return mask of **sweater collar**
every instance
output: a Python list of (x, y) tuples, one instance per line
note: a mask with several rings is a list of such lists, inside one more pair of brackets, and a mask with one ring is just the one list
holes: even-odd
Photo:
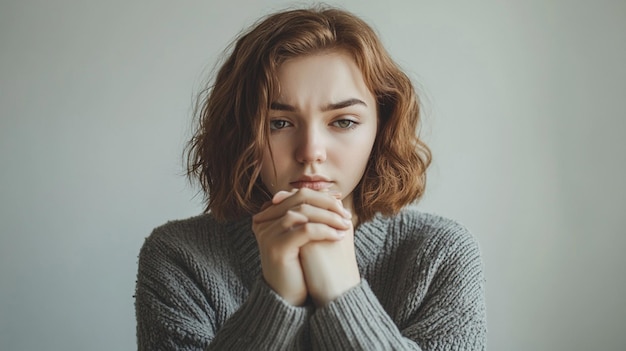
[(376, 260), (377, 256), (381, 254), (384, 250), (385, 241), (389, 230), (390, 223), (389, 218), (385, 217), (378, 213), (372, 220), (360, 224), (355, 231), (355, 250), (357, 262), (361, 272), (373, 262)]

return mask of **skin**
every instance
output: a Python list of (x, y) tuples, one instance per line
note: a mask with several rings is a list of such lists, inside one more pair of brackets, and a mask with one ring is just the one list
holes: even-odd
[(353, 212), (352, 193), (362, 177), (376, 137), (378, 119), (375, 98), (366, 86), (361, 73), (353, 59), (344, 51), (331, 51), (298, 57), (287, 61), (279, 67), (280, 96), (272, 105), (269, 115), (271, 132), (269, 147), (265, 150), (261, 174), (264, 184), (274, 195), (272, 201), (253, 217), (253, 229), (260, 249), (262, 270), (265, 281), (275, 292), (292, 305), (303, 305), (308, 295), (318, 307), (328, 303), (360, 283), (360, 278), (354, 250), (354, 227), (358, 221)]

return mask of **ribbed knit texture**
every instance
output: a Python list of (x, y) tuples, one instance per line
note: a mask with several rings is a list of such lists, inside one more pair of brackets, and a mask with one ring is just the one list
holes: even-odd
[(156, 229), (146, 240), (140, 253), (136, 297), (137, 337), (140, 350), (486, 350), (486, 323), (483, 268), (477, 243), (467, 229), (455, 222), (438, 216), (422, 213), (409, 206), (393, 218), (379, 216), (359, 226), (355, 234), (356, 255), (362, 279), (360, 284), (323, 308), (291, 306), (269, 288), (262, 278), (258, 248), (252, 231), (250, 218), (238, 222), (218, 223), (210, 214), (168, 223)]

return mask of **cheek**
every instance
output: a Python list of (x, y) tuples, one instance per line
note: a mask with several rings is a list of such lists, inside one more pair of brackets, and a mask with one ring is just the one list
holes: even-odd
[(354, 143), (344, 151), (338, 154), (341, 159), (342, 169), (345, 174), (351, 174), (351, 183), (357, 184), (363, 175), (370, 157), (374, 143), (375, 133), (370, 132), (359, 136), (358, 141)]
[(369, 128), (363, 134), (360, 139), (360, 145), (354, 148), (355, 150), (353, 156), (357, 159), (362, 163), (364, 163), (363, 166), (364, 168), (370, 156), (374, 146), (377, 135), (377, 131), (375, 126)]
[(363, 150), (361, 154), (359, 155), (360, 157), (361, 165), (360, 163), (361, 169), (361, 175), (362, 175), (366, 168), (370, 158), (376, 140), (377, 134), (377, 130), (375, 129), (371, 131), (367, 138), (368, 142), (367, 144), (363, 145), (363, 146), (361, 150)]
[(369, 150), (372, 149), (365, 146), (363, 148), (350, 154), (348, 160), (351, 166), (351, 171), (354, 173), (358, 173), (359, 181), (363, 174), (367, 165), (370, 154)]

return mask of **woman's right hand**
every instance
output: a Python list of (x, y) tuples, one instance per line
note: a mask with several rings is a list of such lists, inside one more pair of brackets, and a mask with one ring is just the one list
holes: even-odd
[(292, 305), (299, 306), (304, 304), (308, 293), (299, 256), (301, 247), (312, 241), (321, 241), (326, 240), (335, 241), (343, 239), (342, 232), (350, 228), (350, 219), (341, 205), (332, 194), (304, 188), (290, 191), (280, 191), (275, 194), (271, 202), (267, 203), (260, 212), (253, 217), (252, 229), (255, 235), (259, 247), (263, 276), (266, 282), (275, 292)]

